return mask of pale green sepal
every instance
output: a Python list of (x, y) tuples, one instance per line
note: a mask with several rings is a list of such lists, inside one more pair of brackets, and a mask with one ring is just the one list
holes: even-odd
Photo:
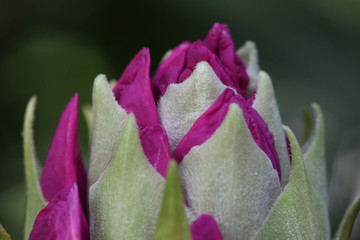
[(286, 185), (289, 179), (291, 168), (289, 154), (287, 148), (285, 134), (283, 129), (281, 117), (272, 82), (269, 76), (266, 72), (260, 71), (258, 76), (259, 80), (255, 99), (253, 103), (253, 107), (263, 118), (267, 124), (270, 131), (273, 135), (275, 142), (275, 147), (278, 153), (281, 171), (281, 180), (282, 186)]
[(246, 66), (246, 71), (248, 75), (250, 78), (249, 87), (249, 91), (251, 92), (256, 91), (258, 82), (258, 73), (260, 69), (258, 61), (258, 54), (257, 50), (256, 45), (255, 43), (251, 41), (247, 41), (243, 46), (238, 49), (237, 53), (241, 58), (244, 62)]
[(341, 222), (334, 239), (337, 240), (349, 240), (351, 236), (352, 229), (356, 219), (360, 211), (360, 195), (357, 195), (357, 196), (352, 203), (348, 208)]
[(154, 240), (191, 240), (188, 223), (184, 206), (184, 201), (180, 183), (180, 179), (177, 168), (177, 164), (173, 161), (171, 161), (167, 175), (167, 179), (165, 189), (158, 221), (157, 226), (154, 237)]
[(226, 88), (226, 87), (220, 80), (210, 65), (204, 61), (200, 61), (196, 66), (192, 74), (184, 81), (178, 84), (171, 84), (167, 87), (166, 91), (159, 101), (158, 106), (158, 112), (160, 120), (168, 135), (171, 149), (173, 151), (189, 130), (197, 119), (213, 104), (218, 97)]
[(261, 226), (274, 202), (281, 191), (280, 183), (277, 172), (272, 166), (271, 162), (264, 152), (258, 147), (254, 141), (243, 116), (242, 111), (237, 104), (231, 104), (227, 114), (223, 122), (211, 138), (201, 145), (193, 147), (180, 164), (180, 172), (184, 189), (186, 189), (186, 194), (189, 205), (196, 218), (203, 214), (208, 214), (214, 216), (219, 226), (224, 239), (230, 240), (237, 239), (250, 239)]
[(89, 169), (88, 182), (89, 187), (99, 178), (109, 162), (113, 157), (117, 148), (122, 129), (127, 117), (125, 110), (121, 108), (115, 99), (114, 95), (105, 75), (98, 75), (94, 81), (93, 94), (93, 117), (92, 138)]
[(7, 232), (0, 223), (0, 240), (11, 240), (11, 238), (9, 234)]
[(133, 115), (129, 115), (128, 119), (124, 127), (115, 155), (100, 177), (90, 188), (89, 194), (90, 206), (90, 225), (91, 239), (107, 240), (152, 239), (155, 230), (165, 183), (165, 179), (159, 175), (149, 162), (143, 152), (138, 133), (136, 122)]
[(116, 85), (117, 83), (117, 80), (115, 79), (113, 79), (109, 81), (109, 84), (112, 90)]
[(327, 218), (327, 214), (325, 214), (326, 208), (321, 200), (320, 196), (315, 192), (309, 181), (299, 145), (293, 133), (288, 127), (284, 127), (287, 135), (290, 141), (292, 156), (292, 169), (289, 182), (284, 189), (283, 193), (279, 197), (273, 207), (268, 217), (260, 230), (254, 239), (260, 240), (269, 239), (269, 240), (278, 239), (278, 240), (307, 239), (321, 240), (330, 238), (330, 233), (326, 218)]
[(167, 51), (166, 52), (161, 59), (160, 62), (161, 63), (164, 61), (172, 54), (173, 50), (171, 49)]
[(312, 117), (311, 110), (307, 107), (306, 106), (303, 110), (303, 116), (304, 134), (302, 143), (304, 144), (305, 143), (309, 140), (313, 133), (314, 125)]
[(36, 97), (32, 97), (28, 103), (25, 114), (25, 118), (23, 128), (23, 151), (24, 157), (25, 183), (26, 194), (25, 201), (25, 208), (24, 231), (24, 239), (28, 239), (33, 226), (34, 221), (40, 210), (44, 208), (46, 204), (40, 187), (38, 170), (39, 170), (38, 162), (35, 150), (35, 146), (33, 136), (33, 127), (34, 115), (36, 104)]
[(312, 108), (315, 115), (314, 118), (314, 126), (313, 130), (309, 139), (302, 149), (306, 169), (309, 179), (315, 190), (319, 193), (323, 200), (324, 204), (328, 205), (327, 189), (326, 182), (326, 173), (325, 150), (324, 123), (323, 115), (320, 106), (316, 104), (312, 104)]
[(88, 137), (90, 145), (91, 145), (92, 126), (93, 124), (93, 111), (91, 105), (85, 105), (82, 109), (82, 110), (85, 120), (88, 130)]

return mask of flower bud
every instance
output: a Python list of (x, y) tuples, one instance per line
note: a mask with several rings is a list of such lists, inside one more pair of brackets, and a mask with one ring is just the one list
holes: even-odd
[[(103, 74), (95, 78), (93, 89), (93, 106), (86, 109), (86, 119), (90, 125), (91, 141), (89, 172), (87, 176), (82, 162), (78, 138), (77, 93), (69, 102), (60, 119), (45, 162), (40, 181), (37, 172), (37, 164), (32, 129), (35, 105), (35, 98), (30, 99), (25, 116), (24, 129), (24, 158), (26, 185), (25, 239), (90, 239), (112, 240), (139, 239), (219, 240), (250, 239), (330, 239), (330, 229), (326, 188), (324, 122), (320, 106), (313, 104), (314, 126), (305, 145), (300, 146), (291, 130), (283, 126), (272, 82), (267, 74), (259, 69), (256, 45), (252, 42), (248, 42), (236, 52), (230, 33), (226, 25), (216, 23), (204, 39), (193, 42), (184, 42), (167, 54), (150, 81), (150, 54), (147, 48), (142, 48), (131, 61), (113, 88)], [(348, 210), (336, 235), (336, 239), (350, 236), (351, 227), (359, 210), (359, 196)], [(9, 237), (0, 227), (0, 236)]]

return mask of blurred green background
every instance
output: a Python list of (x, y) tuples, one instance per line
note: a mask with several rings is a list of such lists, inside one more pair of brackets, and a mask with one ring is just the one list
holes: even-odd
[[(26, 103), (34, 93), (39, 97), (35, 123), (35, 138), (39, 159), (43, 161), (59, 116), (67, 101), (75, 92), (79, 92), (81, 105), (91, 102), (92, 81), (98, 73), (105, 73), (110, 79), (119, 77), (126, 65), (142, 46), (150, 47), (153, 70), (164, 53), (184, 40), (195, 40), (203, 38), (214, 22), (221, 22), (229, 25), (236, 45), (240, 47), (246, 40), (256, 41), (259, 50), (261, 67), (269, 73), (275, 85), (284, 123), (300, 132), (302, 108), (314, 101), (319, 102), (325, 112), (327, 127), (327, 153), (329, 165), (329, 178), (334, 175), (333, 161), (355, 151), (352, 160), (347, 162), (347, 169), (352, 169), (352, 176), (360, 174), (359, 154), (355, 154), (360, 145), (360, 115), (359, 110), (360, 64), (360, 1), (350, 0), (320, 0), (286, 1), (274, 0), (270, 1), (232, 0), (215, 1), (167, 0), (152, 1), (70, 0), (54, 1), (44, 0), (1, 0), (0, 5), (0, 87), (1, 125), (0, 146), (0, 221), (15, 239), (22, 239), (24, 199), (21, 134), (23, 116)], [(332, 203), (332, 224), (336, 224), (351, 196), (353, 184), (359, 184), (360, 178), (351, 178), (338, 190), (335, 194), (341, 201)], [(84, 158), (88, 157), (87, 140), (84, 118), (80, 118), (80, 133)], [(351, 164), (357, 164), (355, 171)], [(346, 171), (340, 174), (349, 175)]]

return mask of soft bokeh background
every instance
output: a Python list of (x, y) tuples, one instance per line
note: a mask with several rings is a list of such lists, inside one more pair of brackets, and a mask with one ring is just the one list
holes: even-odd
[[(38, 0), (1, 0), (0, 5), (0, 87), (1, 126), (0, 143), (0, 221), (15, 239), (22, 239), (24, 196), (21, 139), (21, 131), (24, 111), (27, 100), (35, 93), (38, 97), (35, 127), (35, 138), (39, 159), (43, 161), (59, 116), (68, 99), (76, 92), (80, 93), (82, 105), (90, 102), (93, 79), (99, 73), (106, 73), (109, 78), (118, 78), (126, 65), (141, 47), (148, 46), (151, 50), (153, 70), (166, 51), (184, 40), (202, 39), (215, 21), (229, 24), (235, 42), (239, 48), (248, 39), (255, 40), (259, 49), (261, 67), (269, 73), (274, 82), (284, 122), (299, 131), (301, 124), (294, 119), (300, 118), (303, 107), (314, 101), (320, 103), (326, 115), (329, 170), (329, 176), (348, 176), (338, 185), (331, 185), (332, 194), (342, 201), (331, 202), (333, 222), (335, 226), (353, 193), (352, 186), (357, 184), (359, 189), (359, 178), (348, 178), (360, 174), (360, 123), (359, 102), (360, 72), (360, 1), (348, 0), (324, 0), (284, 1), (276, 0), (268, 1), (210, 0), (196, 1), (188, 0), (158, 1), (64, 0), (60, 1)], [(84, 121), (82, 117), (80, 132), (83, 148), (84, 158), (88, 157), (87, 139)], [(334, 159), (348, 159), (333, 167)], [(344, 170), (340, 173), (335, 170), (344, 166)]]

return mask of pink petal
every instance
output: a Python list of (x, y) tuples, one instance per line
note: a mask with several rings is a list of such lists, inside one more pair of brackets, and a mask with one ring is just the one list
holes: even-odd
[(78, 188), (75, 182), (72, 186), (65, 188), (55, 195), (49, 203), (38, 215), (35, 221), (33, 229), (28, 240), (62, 240), (66, 239), (71, 240), (86, 240), (90, 239), (89, 234), (89, 227), (79, 199)]
[(246, 72), (246, 67), (239, 56), (235, 51), (235, 47), (231, 37), (230, 32), (227, 25), (218, 23), (216, 23), (209, 32), (204, 41), (205, 45), (214, 53), (218, 56), (223, 65), (231, 72), (231, 76), (233, 80), (241, 91), (237, 90), (241, 95), (245, 96), (248, 86), (249, 78)]
[(198, 118), (189, 131), (184, 137), (173, 152), (173, 157), (180, 163), (184, 157), (188, 154), (192, 147), (200, 145), (210, 138), (222, 123), (227, 113), (230, 99), (234, 96), (233, 90), (226, 89), (217, 99), (210, 107), (209, 109)]
[(76, 182), (79, 187), (79, 193), (81, 201), (85, 210), (87, 205), (87, 192), (86, 173), (82, 161), (80, 153), (80, 149), (77, 132), (78, 130), (78, 94), (75, 94), (71, 99), (62, 114), (56, 129), (44, 166), (41, 178), (41, 185), (44, 196), (48, 202), (62, 190), (71, 186)]
[(158, 172), (160, 174), (165, 177), (170, 157), (170, 149), (168, 139), (166, 132), (160, 124), (157, 113), (156, 105), (153, 96), (150, 84), (149, 72), (150, 70), (150, 57), (148, 48), (143, 48), (134, 58), (127, 67), (119, 80), (113, 90), (116, 99), (121, 107), (125, 109), (129, 113), (134, 113), (139, 129), (140, 140), (145, 154), (152, 165)]
[(195, 41), (189, 48), (187, 53), (186, 64), (182, 73), (179, 78), (179, 82), (182, 82), (191, 75), (197, 63), (201, 61), (207, 61), (221, 81), (224, 84), (237, 90), (238, 93), (245, 96), (246, 90), (241, 89), (239, 86), (239, 82), (236, 76), (226, 67), (218, 56), (214, 53), (201, 41)]
[(265, 153), (269, 158), (274, 168), (278, 173), (280, 179), (281, 175), (278, 155), (275, 148), (273, 135), (268, 129), (267, 125), (260, 115), (248, 103), (242, 96), (235, 94), (232, 90), (226, 89), (218, 98), (210, 108), (194, 123), (192, 127), (179, 144), (173, 153), (173, 157), (180, 163), (184, 157), (188, 154), (192, 147), (202, 144), (211, 137), (222, 123), (227, 113), (231, 103), (237, 103), (242, 110), (245, 120), (255, 142)]
[(150, 57), (148, 48), (143, 48), (132, 60), (126, 68), (113, 90), (116, 99), (121, 107), (125, 109), (129, 113), (134, 113), (138, 125), (140, 129), (149, 126), (157, 125), (159, 122), (155, 103), (150, 85), (150, 80), (149, 76), (150, 68)]
[(236, 53), (229, 31), (226, 25), (219, 24), (215, 24), (208, 34), (205, 40), (192, 43), (185, 42), (175, 48), (169, 57), (160, 65), (153, 78), (152, 85), (156, 101), (164, 94), (169, 84), (174, 83), (180, 83), (184, 81), (190, 76), (198, 62), (203, 61), (207, 61), (213, 69), (221, 81), (226, 85), (233, 88), (241, 95), (246, 97), (246, 95), (249, 79), (247, 75), (245, 65)]
[(156, 169), (158, 173), (164, 177), (166, 177), (168, 167), (170, 159), (170, 148), (169, 144), (168, 137), (164, 128), (159, 124), (155, 126), (146, 127), (140, 130), (140, 138), (144, 152), (152, 166)]
[(152, 86), (155, 99), (158, 100), (165, 92), (168, 86), (172, 83), (178, 83), (179, 77), (183, 70), (185, 64), (186, 56), (187, 51), (191, 43), (187, 42), (184, 42), (174, 49), (170, 55), (162, 62), (154, 75), (152, 81)]
[(192, 237), (193, 240), (223, 240), (223, 238), (217, 224), (215, 219), (210, 215), (203, 214), (197, 218), (197, 220), (192, 223), (190, 228)]

